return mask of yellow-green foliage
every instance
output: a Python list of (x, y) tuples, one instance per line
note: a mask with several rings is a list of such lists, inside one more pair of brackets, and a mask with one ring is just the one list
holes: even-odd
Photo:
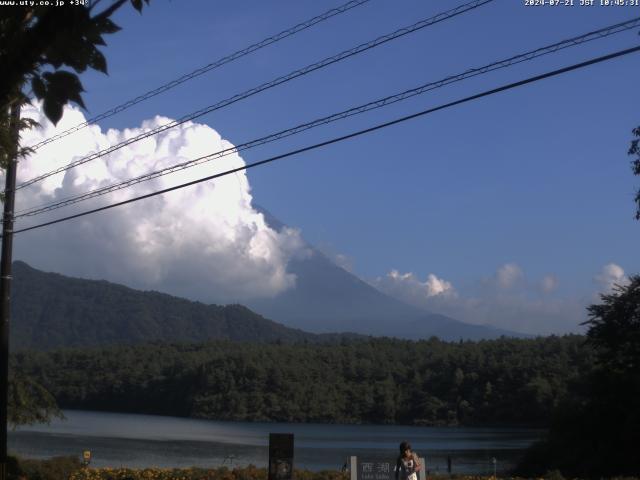
[[(156, 468), (144, 469), (128, 469), (124, 468), (116, 469), (108, 468), (96, 469), (92, 468), (80, 470), (70, 476), (69, 480), (267, 480), (266, 468), (249, 467), (239, 468), (231, 470), (225, 467), (214, 469), (201, 469), (197, 468), (179, 469), (160, 469)], [(329, 471), (313, 472), (306, 470), (294, 470), (293, 480), (349, 480), (349, 474), (336, 471)], [(500, 477), (473, 475), (429, 475), (427, 480), (528, 480), (521, 477)], [(611, 478), (610, 480), (640, 480), (637, 478)], [(529, 480), (550, 480), (549, 476)]]
[(18, 459), (11, 457), (10, 467), (8, 471), (9, 480), (20, 480), (24, 479), (31, 480), (66, 480), (71, 474), (79, 469), (82, 465), (78, 457), (74, 456), (61, 456), (45, 460), (23, 459)]
[[(19, 460), (21, 471), (10, 472), (9, 479), (14, 480), (141, 480), (267, 480), (267, 469), (253, 466), (231, 469), (224, 467), (207, 469), (197, 468), (171, 469), (151, 468), (141, 469), (119, 468), (89, 468), (81, 467), (78, 457), (58, 457), (48, 460)], [(349, 474), (331, 470), (316, 472), (305, 470), (294, 470), (293, 480), (349, 480)], [(526, 480), (520, 477), (500, 477), (472, 475), (429, 475), (427, 480)], [(558, 471), (550, 471), (543, 477), (529, 480), (566, 480)], [(609, 480), (640, 480), (640, 478), (618, 477)]]
[[(250, 466), (243, 468), (229, 469), (225, 467), (214, 469), (189, 468), (185, 469), (168, 469), (150, 468), (146, 469), (110, 468), (84, 468), (75, 472), (70, 476), (69, 480), (267, 480), (267, 469)], [(294, 474), (294, 480), (348, 480), (348, 475), (335, 471), (312, 472), (304, 470), (296, 470)]]

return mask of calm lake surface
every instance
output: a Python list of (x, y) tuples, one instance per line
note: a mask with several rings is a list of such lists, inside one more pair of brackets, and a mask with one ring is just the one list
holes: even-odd
[(80, 455), (83, 450), (92, 450), (92, 466), (131, 467), (216, 467), (222, 465), (247, 465), (266, 466), (268, 462), (268, 433), (293, 433), (295, 437), (295, 467), (313, 470), (340, 469), (350, 455), (371, 459), (395, 459), (399, 441), (408, 440), (420, 456), (426, 456), (428, 469), (434, 473), (446, 473), (447, 457), (451, 455), (454, 473), (493, 473), (492, 457), (497, 458), (497, 471), (506, 471), (529, 445), (541, 436), (542, 430), (515, 428), (447, 428), (391, 426), (223, 422), (147, 415), (109, 413), (86, 411), (63, 411), (67, 421), (55, 420), (52, 424), (24, 427), (9, 433), (9, 451), (30, 458), (46, 458), (62, 455)]

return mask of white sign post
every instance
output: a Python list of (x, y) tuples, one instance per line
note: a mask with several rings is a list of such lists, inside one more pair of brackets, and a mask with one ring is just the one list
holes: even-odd
[[(362, 458), (358, 461), (358, 456), (349, 456), (350, 476), (350, 480), (395, 480), (396, 461), (366, 460)], [(420, 469), (418, 472), (418, 480), (427, 480), (426, 469), (426, 464), (423, 458), (418, 458)]]

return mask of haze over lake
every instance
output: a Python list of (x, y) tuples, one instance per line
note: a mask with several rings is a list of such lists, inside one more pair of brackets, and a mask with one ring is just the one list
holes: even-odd
[(506, 470), (526, 447), (540, 437), (542, 430), (521, 428), (441, 428), (386, 425), (341, 425), (223, 422), (160, 416), (65, 410), (66, 421), (56, 420), (49, 425), (39, 425), (24, 427), (9, 433), (9, 448), (12, 453), (34, 458), (44, 458), (61, 455), (80, 455), (83, 450), (92, 450), (92, 466), (165, 467), (216, 467), (222, 465), (247, 465), (266, 466), (268, 459), (268, 432), (295, 433), (295, 467), (313, 470), (340, 469), (350, 455), (372, 458), (394, 459), (400, 442), (407, 439), (421, 456), (426, 456), (428, 468), (433, 472), (446, 472), (446, 456), (452, 456), (454, 473), (493, 473), (492, 456), (497, 459), (498, 470)]

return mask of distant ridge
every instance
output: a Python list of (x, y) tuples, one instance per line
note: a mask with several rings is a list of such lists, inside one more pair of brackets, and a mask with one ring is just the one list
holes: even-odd
[[(444, 340), (455, 341), (462, 339), (469, 340), (494, 339), (502, 336), (517, 337), (528, 337), (522, 334), (489, 326), (468, 324), (444, 315), (426, 311), (404, 303), (382, 292), (336, 264), (316, 248), (306, 244), (311, 253), (310, 257), (291, 260), (287, 267), (288, 272), (295, 274), (297, 279), (294, 287), (273, 298), (256, 300), (247, 302), (248, 306), (257, 312), (291, 327), (317, 333), (337, 331), (350, 331), (368, 335), (397, 337), (417, 340), (436, 336)], [(265, 208), (254, 205), (264, 216), (267, 223), (274, 229), (279, 231), (286, 226)]]
[(81, 347), (116, 344), (135, 344), (159, 341), (182, 342), (200, 342), (216, 339), (251, 342), (330, 342), (356, 335), (318, 335), (287, 327), (267, 319), (240, 305), (208, 305), (153, 291), (141, 291), (105, 281), (88, 280), (68, 277), (55, 273), (42, 272), (20, 261), (13, 263), (11, 339), (12, 349), (50, 349), (62, 347)]
[[(493, 339), (503, 336), (524, 337), (520, 334), (487, 326), (468, 324), (440, 314), (425, 311), (406, 304), (379, 291), (353, 274), (338, 266), (316, 248), (306, 245), (312, 255), (301, 259), (292, 259), (287, 266), (288, 271), (296, 275), (296, 286), (271, 299), (248, 301), (248, 308), (241, 305), (210, 305), (153, 291), (142, 291), (102, 280), (89, 280), (42, 272), (20, 261), (14, 262), (13, 270), (11, 340), (12, 349), (45, 349), (156, 342), (199, 342), (218, 339), (251, 342), (333, 342), (366, 336), (383, 336), (419, 340), (434, 336), (447, 341)], [(280, 230), (285, 226), (265, 210), (261, 209), (270, 227)]]

